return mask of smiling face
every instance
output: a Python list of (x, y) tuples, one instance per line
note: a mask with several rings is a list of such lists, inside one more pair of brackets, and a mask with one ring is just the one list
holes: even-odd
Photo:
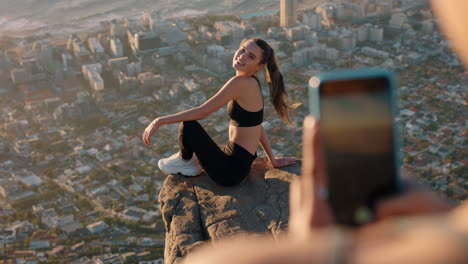
[(236, 75), (246, 75), (250, 76), (255, 75), (256, 72), (263, 68), (264, 64), (261, 63), (263, 54), (263, 50), (252, 40), (244, 41), (234, 55), (232, 67), (236, 70)]

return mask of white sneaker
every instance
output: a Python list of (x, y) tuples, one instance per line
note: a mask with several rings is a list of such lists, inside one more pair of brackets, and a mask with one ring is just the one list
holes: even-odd
[(181, 158), (179, 152), (178, 152), (167, 158), (160, 159), (158, 163), (159, 169), (168, 174), (175, 174), (179, 173), (188, 176), (196, 176), (202, 173), (203, 170), (194, 152), (192, 159), (187, 161)]

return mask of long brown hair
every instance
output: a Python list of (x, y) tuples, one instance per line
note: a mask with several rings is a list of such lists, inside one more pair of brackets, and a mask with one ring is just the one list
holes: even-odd
[(246, 39), (242, 41), (241, 45), (247, 41), (250, 40), (254, 41), (263, 51), (263, 55), (260, 64), (265, 64), (266, 79), (269, 85), (270, 95), (270, 101), (283, 122), (289, 125), (293, 125), (289, 117), (288, 109), (293, 109), (297, 107), (293, 106), (290, 106), (287, 104), (288, 100), (288, 95), (286, 91), (282, 75), (278, 68), (276, 60), (275, 53), (272, 47), (264, 40), (260, 38), (255, 38), (251, 39)]

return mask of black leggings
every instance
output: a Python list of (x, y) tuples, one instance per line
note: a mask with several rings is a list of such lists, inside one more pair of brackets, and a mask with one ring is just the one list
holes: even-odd
[(182, 159), (190, 159), (195, 152), (201, 165), (211, 179), (220, 185), (227, 186), (231, 186), (239, 184), (249, 173), (252, 163), (256, 157), (242, 147), (229, 140), (222, 149), (216, 144), (197, 121), (186, 121), (180, 124), (178, 138)]

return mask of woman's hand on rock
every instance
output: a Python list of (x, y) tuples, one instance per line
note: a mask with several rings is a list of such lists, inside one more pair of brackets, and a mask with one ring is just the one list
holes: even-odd
[(276, 157), (271, 161), (270, 162), (272, 167), (281, 167), (291, 165), (296, 163), (297, 159), (296, 157)]

